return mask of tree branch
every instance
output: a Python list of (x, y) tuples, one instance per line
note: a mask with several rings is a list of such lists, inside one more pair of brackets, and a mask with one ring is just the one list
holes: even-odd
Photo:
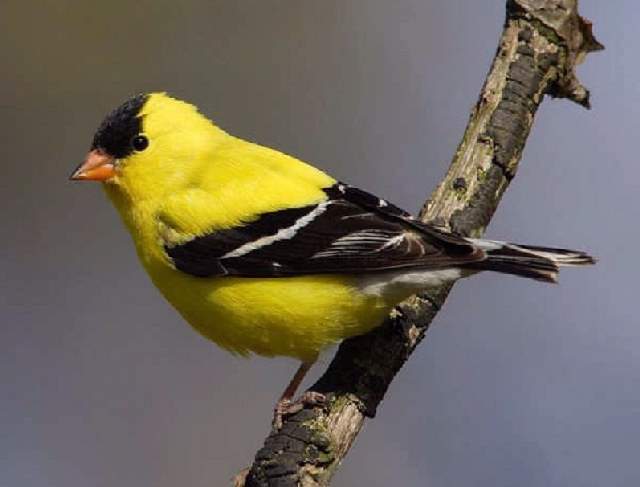
[[(577, 0), (507, 0), (506, 19), (495, 58), (465, 132), (446, 176), (424, 205), (419, 217), (466, 236), (480, 236), (489, 222), (504, 192), (514, 177), (538, 107), (545, 95), (567, 98), (589, 108), (589, 92), (579, 83), (574, 68), (589, 53), (603, 48), (592, 35), (591, 24), (578, 15)], [(451, 287), (441, 287), (413, 297), (396, 307), (384, 324), (366, 335), (343, 341), (327, 372), (309, 389), (326, 394), (330, 401), (323, 407), (309, 407), (287, 418), (280, 430), (271, 432), (258, 452), (247, 476), (236, 483), (248, 487), (305, 487), (326, 486), (358, 434), (366, 417), (373, 417), (392, 380), (423, 338), (431, 322), (445, 301)]]

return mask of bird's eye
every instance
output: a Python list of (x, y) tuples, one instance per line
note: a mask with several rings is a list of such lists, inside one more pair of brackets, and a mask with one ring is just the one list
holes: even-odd
[(142, 151), (148, 147), (149, 143), (149, 142), (146, 136), (142, 135), (137, 135), (132, 139), (131, 143), (133, 148), (137, 151)]

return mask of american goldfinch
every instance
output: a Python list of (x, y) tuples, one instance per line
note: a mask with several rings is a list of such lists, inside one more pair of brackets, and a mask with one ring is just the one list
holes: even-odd
[(487, 270), (555, 282), (559, 266), (591, 264), (594, 259), (582, 252), (460, 237), (420, 221), (384, 199), (338, 181), (318, 169), (281, 152), (236, 138), (212, 123), (192, 105), (160, 93), (136, 95), (110, 113), (99, 126), (85, 161), (72, 173), (71, 180), (100, 181), (133, 238), (140, 261), (161, 293), (196, 330), (222, 347), (239, 355), (290, 356), (303, 362), (278, 404), (286, 408), (307, 370), (323, 349), (345, 338), (364, 333), (380, 324), (396, 303), (423, 289)]

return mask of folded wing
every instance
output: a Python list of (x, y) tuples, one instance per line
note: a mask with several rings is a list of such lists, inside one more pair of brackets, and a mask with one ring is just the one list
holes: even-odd
[(255, 220), (233, 229), (221, 230), (197, 237), (179, 245), (165, 245), (165, 251), (178, 270), (199, 277), (228, 276), (259, 277), (280, 277), (315, 274), (342, 273), (362, 274), (405, 268), (435, 269), (451, 267), (485, 260), (485, 252), (464, 239), (417, 221), (407, 213), (383, 200), (356, 188), (342, 184), (337, 184), (325, 190), (327, 199), (317, 204), (265, 213)]

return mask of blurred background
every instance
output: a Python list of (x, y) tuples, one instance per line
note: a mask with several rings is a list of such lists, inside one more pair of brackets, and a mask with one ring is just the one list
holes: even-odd
[[(129, 96), (142, 91), (163, 90), (190, 101), (232, 133), (291, 153), (415, 212), (446, 171), (487, 72), (503, 22), (504, 1), (444, 0), (270, 0), (97, 2), (4, 0), (0, 5), (0, 121), (2, 240), (0, 251), (0, 486), (221, 486), (250, 461), (268, 431), (272, 405), (297, 364), (287, 359), (235, 359), (191, 331), (153, 287), (137, 262), (130, 239), (97, 185), (69, 183), (66, 178), (83, 156), (103, 115)], [(375, 420), (369, 421), (335, 480), (335, 486), (640, 486), (640, 324), (638, 318), (638, 214), (637, 113), (640, 96), (636, 0), (581, 0), (581, 9), (608, 50), (589, 57), (579, 76), (593, 93), (593, 111), (562, 101), (546, 101), (541, 108), (519, 172), (486, 235), (525, 243), (585, 248), (601, 259), (595, 268), (564, 271), (558, 287), (492, 274), (459, 283), (421, 347), (394, 383)], [(317, 377), (331, 356), (313, 371)]]

